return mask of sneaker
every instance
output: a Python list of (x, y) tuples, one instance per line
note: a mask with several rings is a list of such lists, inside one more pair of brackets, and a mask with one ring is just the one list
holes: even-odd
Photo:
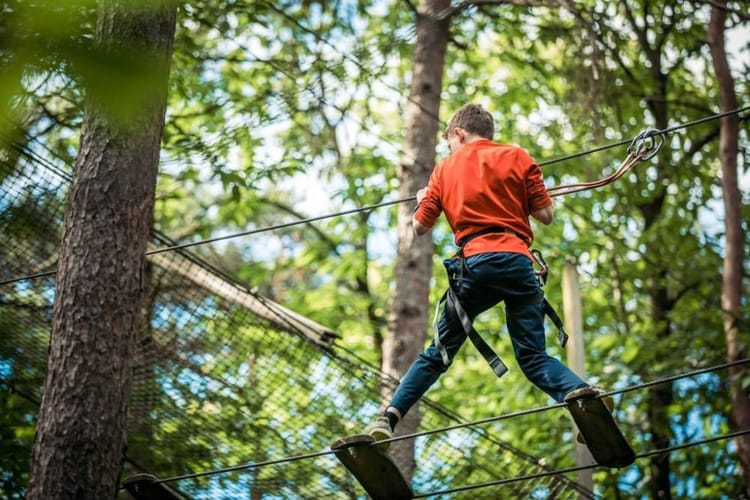
[[(384, 416), (379, 416), (374, 424), (367, 433), (371, 436), (377, 441), (384, 440), (392, 438), (393, 434), (388, 418)], [(390, 443), (384, 443), (380, 445), (381, 449), (385, 450), (389, 447)]]
[[(612, 396), (600, 396), (608, 391), (598, 387), (582, 387), (572, 391), (565, 396), (564, 401), (567, 403), (574, 400), (601, 397), (602, 400), (605, 406), (611, 413), (614, 408), (614, 401)], [(582, 444), (586, 444), (585, 439), (580, 431), (577, 431), (576, 441)]]

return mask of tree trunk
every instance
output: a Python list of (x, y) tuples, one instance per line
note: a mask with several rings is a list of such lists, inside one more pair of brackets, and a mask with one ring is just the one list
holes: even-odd
[(143, 326), (143, 263), (152, 222), (157, 169), (166, 102), (168, 71), (175, 28), (176, 4), (170, 0), (141, 3), (124, 0), (108, 0), (100, 2), (95, 45), (113, 57), (136, 54), (145, 57), (142, 69), (154, 85), (144, 86), (129, 105), (130, 119), (124, 122), (112, 116), (113, 109), (123, 109), (122, 96), (133, 90), (126, 75), (114, 81), (109, 91), (113, 101), (107, 100), (89, 86), (82, 137), (64, 223), (58, 271), (46, 381), (34, 445), (27, 499), (115, 499), (125, 444), (127, 405), (132, 383), (132, 362), (137, 331)]
[[(417, 8), (416, 39), (411, 87), (405, 115), (406, 138), (397, 174), (400, 185), (399, 192), (401, 197), (414, 196), (417, 190), (426, 186), (434, 165), (436, 141), (440, 126), (438, 119), (443, 69), (448, 40), (448, 19), (438, 20), (435, 16), (450, 6), (450, 0), (421, 0)], [(429, 286), (432, 268), (433, 242), (429, 234), (419, 238), (413, 235), (411, 224), (413, 206), (400, 205), (398, 210), (398, 245), (395, 269), (395, 284), (389, 306), (388, 332), (383, 344), (383, 372), (400, 379), (425, 346), (427, 335), (429, 300)], [(393, 442), (391, 454), (407, 476), (411, 477), (415, 467), (413, 440)], [(398, 430), (400, 434), (415, 432), (420, 420), (419, 406), (415, 405), (399, 425)], [(393, 393), (386, 387), (382, 392), (384, 401), (389, 401)]]
[[(666, 383), (649, 389), (647, 414), (653, 449), (665, 448), (669, 446), (672, 433), (670, 425), (669, 408), (673, 401), (673, 383)], [(657, 268), (653, 269), (654, 278), (649, 291), (651, 306), (651, 318), (660, 343), (668, 344), (673, 331), (669, 314), (674, 305), (670, 299), (667, 284), (669, 273), (666, 264), (656, 264)], [(647, 98), (647, 103), (654, 117), (656, 128), (665, 129), (669, 125), (667, 101), (667, 76), (662, 70), (661, 54), (647, 45), (641, 45), (650, 61), (655, 94)], [(671, 499), (671, 467), (669, 453), (651, 457), (650, 462), (651, 477), (650, 484), (652, 498), (663, 500)], [(649, 199), (637, 205), (644, 218), (644, 233), (651, 229), (662, 215), (666, 198), (665, 183), (660, 179)], [(667, 172), (668, 155), (665, 151), (659, 154), (659, 172)], [(657, 255), (661, 250), (658, 243), (646, 242), (647, 254)]]
[[(741, 359), (746, 356), (746, 346), (740, 339), (738, 322), (740, 315), (744, 248), (741, 212), (741, 198), (738, 182), (737, 166), (739, 121), (735, 114), (721, 118), (720, 141), (720, 151), (721, 175), (725, 215), (725, 252), (723, 268), (721, 301), (724, 318), (724, 329), (727, 346), (727, 358), (729, 362)], [(717, 0), (717, 6), (712, 7), (708, 33), (708, 39), (718, 86), (721, 112), (727, 112), (737, 108), (737, 99), (734, 87), (734, 81), (729, 68), (724, 41), (726, 13), (726, 0)], [(743, 378), (747, 378), (747, 369), (743, 367), (729, 368), (731, 409), (731, 419), (734, 430), (750, 428), (750, 401), (741, 382)], [(750, 436), (745, 435), (734, 439), (745, 479), (745, 495), (750, 497)]]
[[(669, 447), (672, 433), (670, 425), (669, 407), (673, 401), (673, 383), (665, 383), (649, 389), (647, 415), (651, 441), (653, 449), (660, 449)], [(667, 342), (672, 333), (671, 323), (668, 316), (670, 308), (668, 294), (664, 284), (667, 277), (667, 270), (662, 270), (657, 273), (655, 282), (652, 286), (650, 293), (652, 311), (651, 319), (657, 330), (656, 335), (660, 342)], [(651, 477), (649, 483), (653, 499), (671, 499), (671, 475), (670, 455), (667, 453), (654, 456), (650, 459)], [(646, 228), (653, 224), (656, 215), (652, 218), (646, 217)]]

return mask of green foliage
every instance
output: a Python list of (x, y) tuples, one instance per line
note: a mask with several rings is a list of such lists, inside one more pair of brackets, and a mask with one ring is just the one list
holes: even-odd
[(0, 494), (3, 498), (14, 499), (22, 499), (28, 476), (28, 464), (24, 461), (19, 460), (18, 457), (30, 457), (34, 433), (34, 419), (37, 409), (36, 405), (20, 396), (13, 393), (5, 386), (0, 389), (0, 442), (3, 448), (3, 452), (0, 456)]
[[(108, 115), (113, 123), (126, 126), (138, 115), (141, 101), (160, 85), (160, 75), (153, 69), (162, 62), (158, 53), (146, 48), (143, 40), (129, 32), (115, 42), (105, 40), (96, 27), (97, 3), (90, 0), (68, 0), (51, 2), (47, 0), (35, 2), (4, 2), (2, 7), (3, 19), (0, 30), (3, 34), (3, 44), (0, 48), (0, 61), (4, 69), (4, 76), (0, 85), (0, 102), (4, 103), (4, 119), (0, 126), (0, 135), (4, 135), (12, 121), (36, 121), (47, 117), (62, 125), (73, 125), (67, 121), (80, 116), (82, 88), (99, 111)], [(116, 30), (142, 15), (149, 15), (155, 7), (153, 3), (139, 0), (116, 6), (110, 5)]]

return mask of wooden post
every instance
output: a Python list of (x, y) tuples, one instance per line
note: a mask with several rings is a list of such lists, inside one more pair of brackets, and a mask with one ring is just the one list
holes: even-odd
[[(586, 374), (584, 356), (582, 306), (581, 301), (577, 269), (575, 259), (568, 259), (564, 265), (562, 277), (564, 326), (569, 335), (569, 339), (566, 348), (567, 359), (569, 367), (584, 380), (586, 380)], [(587, 447), (575, 441), (578, 430), (573, 422), (573, 437), (576, 449), (576, 464), (580, 466), (592, 464), (593, 459)], [(579, 484), (593, 491), (593, 475), (591, 469), (579, 471), (577, 476)]]

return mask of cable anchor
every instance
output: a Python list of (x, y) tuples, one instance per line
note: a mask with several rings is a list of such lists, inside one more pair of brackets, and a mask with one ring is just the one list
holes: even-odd
[(639, 156), (641, 161), (647, 161), (657, 154), (664, 142), (662, 134), (659, 130), (653, 128), (649, 128), (642, 131), (633, 139), (628, 147), (628, 153), (629, 153)]

